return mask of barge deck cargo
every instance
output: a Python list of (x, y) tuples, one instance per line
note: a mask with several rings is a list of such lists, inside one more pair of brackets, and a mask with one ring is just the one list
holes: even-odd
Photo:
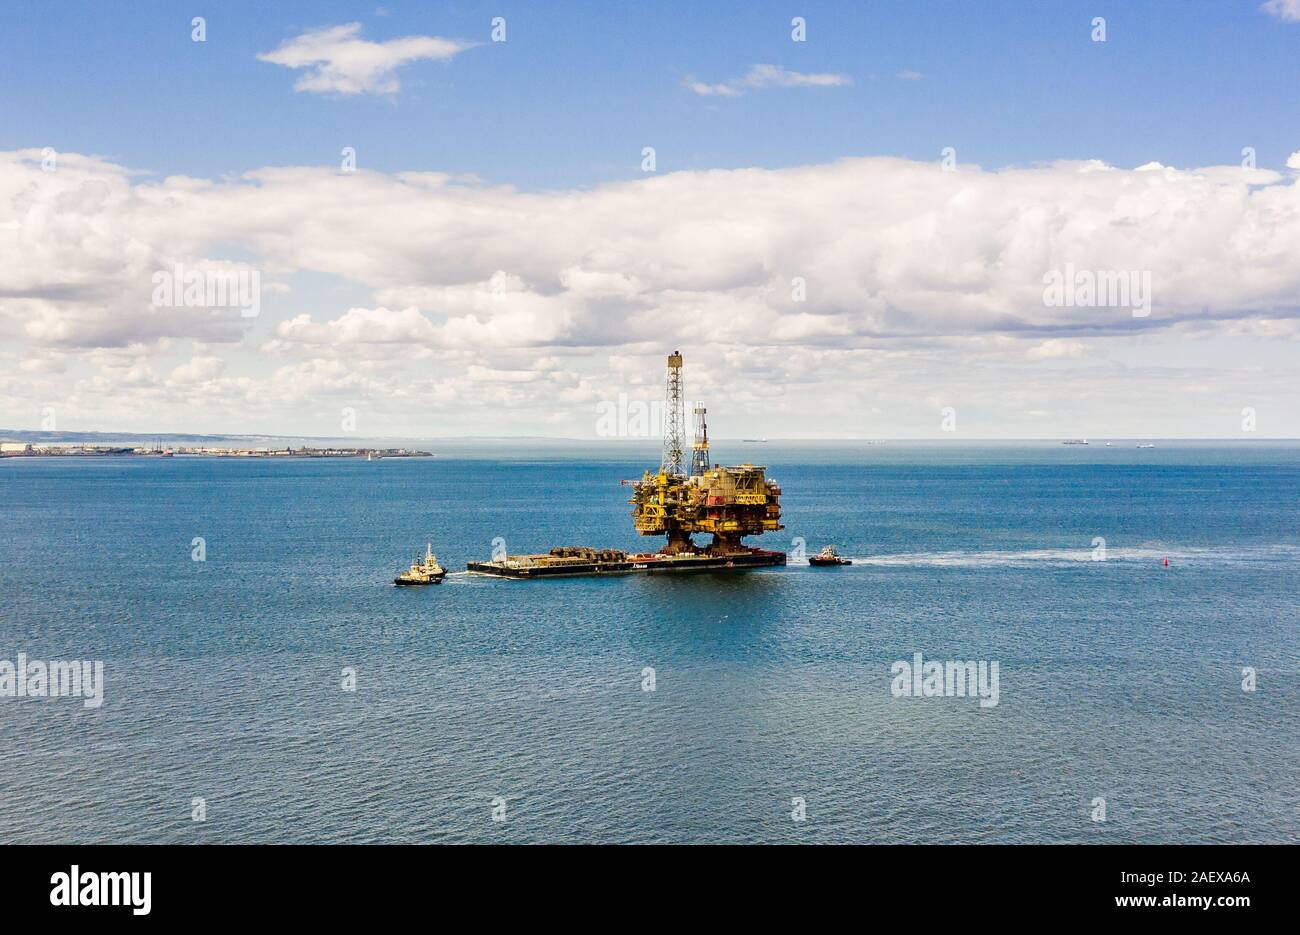
[(716, 555), (702, 553), (684, 554), (630, 554), (617, 550), (601, 550), (578, 547), (562, 547), (545, 554), (507, 556), (502, 560), (467, 563), (467, 570), (472, 573), (501, 577), (523, 579), (565, 576), (587, 576), (617, 574), (694, 572), (732, 570), (756, 567), (782, 566), (786, 564), (786, 554), (782, 552), (751, 549)]

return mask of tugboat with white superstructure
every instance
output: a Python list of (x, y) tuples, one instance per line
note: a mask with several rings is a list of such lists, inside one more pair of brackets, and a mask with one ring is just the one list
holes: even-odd
[(426, 545), (426, 552), (422, 560), (418, 556), (407, 571), (400, 574), (394, 579), (394, 584), (398, 586), (421, 586), (440, 583), (447, 573), (440, 565), (431, 549), (431, 542)]
[(827, 545), (821, 549), (818, 554), (809, 558), (809, 565), (816, 567), (825, 567), (832, 566), (853, 565), (852, 560), (843, 557), (838, 554), (835, 546), (831, 545)]

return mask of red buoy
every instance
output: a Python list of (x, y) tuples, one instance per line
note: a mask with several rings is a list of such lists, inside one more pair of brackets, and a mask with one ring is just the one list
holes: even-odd
[(1167, 557), (1165, 557), (1163, 563), (1164, 567), (1168, 567), (1169, 565), (1169, 561)]

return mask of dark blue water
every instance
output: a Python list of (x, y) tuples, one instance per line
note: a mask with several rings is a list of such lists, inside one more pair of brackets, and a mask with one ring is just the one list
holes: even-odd
[[(105, 704), (90, 710), (74, 699), (0, 698), (0, 842), (727, 841), (1247, 842), (1300, 840), (1300, 447), (1292, 445), (1164, 445), (1153, 451), (1047, 446), (734, 446), (730, 460), (764, 460), (784, 488), (786, 532), (758, 540), (773, 549), (836, 543), (854, 566), (823, 571), (803, 565), (726, 575), (514, 582), (455, 575), (435, 589), (393, 589), (390, 578), (428, 539), (450, 569), (489, 555), (499, 535), (514, 553), (568, 543), (637, 548), (620, 479), (639, 476), (648, 458), (619, 448), (521, 448), (501, 445), (408, 462), (6, 458), (0, 462), (0, 658), (104, 660)], [(894, 698), (889, 665), (920, 651), (927, 659), (998, 661), (1000, 703), (985, 709), (969, 698)], [(343, 667), (357, 669), (357, 691), (340, 689)], [(1258, 670), (1258, 690), (1241, 690), (1245, 666)], [(191, 820), (192, 798), (206, 799), (207, 821)], [(1107, 822), (1091, 821), (1094, 798), (1106, 798)], [(206, 562), (191, 561), (193, 538), (206, 540)], [(807, 820), (791, 820), (792, 798), (806, 800)], [(1106, 539), (1106, 561), (1092, 561), (1094, 536)], [(642, 691), (644, 668), (655, 669), (656, 691)], [(505, 799), (505, 821), (492, 821), (493, 798)]]

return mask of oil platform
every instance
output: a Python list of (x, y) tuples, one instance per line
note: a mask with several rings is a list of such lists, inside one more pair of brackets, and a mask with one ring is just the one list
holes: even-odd
[[(695, 432), (688, 459), (685, 443), (682, 355), (676, 351), (668, 357), (663, 454), (657, 471), (646, 471), (641, 479), (622, 482), (632, 488), (632, 514), (635, 528), (642, 536), (664, 536), (667, 540), (656, 552), (628, 553), (622, 550), (581, 547), (556, 547), (548, 553), (510, 556), (492, 561), (467, 563), (468, 572), (513, 578), (743, 569), (787, 564), (785, 552), (758, 549), (742, 544), (743, 537), (784, 529), (780, 522), (780, 485), (766, 477), (766, 467), (747, 464), (732, 466), (711, 465), (705, 407), (694, 406)], [(711, 537), (708, 542), (696, 543), (694, 535)]]

